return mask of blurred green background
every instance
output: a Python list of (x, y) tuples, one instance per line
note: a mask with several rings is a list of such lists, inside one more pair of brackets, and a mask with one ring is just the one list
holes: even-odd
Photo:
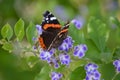
[(90, 16), (95, 16), (101, 18), (107, 18), (109, 16), (115, 16), (120, 19), (120, 0), (0, 0), (0, 26), (2, 26), (7, 23), (11, 24), (9, 25), (14, 25), (19, 18), (23, 18), (26, 22), (33, 21), (35, 23), (41, 23), (42, 15), (45, 10), (50, 10), (56, 16), (60, 19), (64, 19), (65, 17), (65, 21), (67, 19), (72, 19), (76, 16), (78, 15), (83, 17), (87, 20), (89, 17)]
[[(107, 24), (111, 30), (110, 38), (107, 45), (112, 49), (118, 45), (119, 47), (120, 42), (120, 38), (115, 38), (119, 36), (113, 36), (120, 33), (113, 33), (115, 32), (117, 28), (116, 25), (112, 24), (109, 20), (110, 16), (115, 17), (119, 20), (120, 20), (120, 0), (0, 0), (0, 29), (7, 23), (9, 23), (13, 28), (15, 24), (21, 17), (25, 22), (25, 27), (27, 27), (30, 21), (31, 23), (31, 21), (35, 24), (40, 24), (42, 20), (43, 16), (41, 15), (47, 10), (51, 11), (59, 20), (59, 21), (66, 22), (67, 20), (71, 20), (77, 17), (79, 17), (84, 26), (86, 27), (87, 24), (90, 17), (93, 16), (101, 20)], [(40, 59), (32, 56), (29, 58), (22, 57), (22, 58), (17, 55), (12, 54), (2, 49), (2, 47), (0, 44), (0, 80), (34, 80), (35, 76), (38, 74), (41, 69), (42, 66), (44, 66), (40, 64), (38, 60)], [(28, 63), (29, 61), (35, 63), (35, 65), (31, 68)], [(0, 34), (0, 39), (2, 39), (1, 35)], [(36, 62), (34, 61), (38, 61), (38, 62)]]

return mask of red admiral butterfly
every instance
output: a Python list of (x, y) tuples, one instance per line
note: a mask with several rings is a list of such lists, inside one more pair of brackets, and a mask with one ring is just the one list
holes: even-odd
[(69, 22), (68, 22), (64, 25), (65, 26), (61, 28), (61, 26), (59, 22), (56, 18), (55, 16), (54, 18), (54, 15), (48, 11), (47, 11), (43, 14), (44, 18), (41, 25), (43, 30), (42, 34), (40, 35), (39, 40), (40, 45), (44, 50), (48, 50), (48, 51), (52, 49), (52, 48), (56, 48), (60, 46), (65, 38), (67, 37), (69, 25)]

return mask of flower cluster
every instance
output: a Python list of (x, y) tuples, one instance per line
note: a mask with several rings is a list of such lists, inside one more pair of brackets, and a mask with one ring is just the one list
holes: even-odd
[(70, 61), (71, 63), (70, 57), (67, 53), (65, 54), (60, 54), (59, 57), (61, 64), (69, 65)]
[(86, 80), (100, 80), (101, 75), (97, 69), (98, 69), (98, 66), (96, 64), (90, 63), (85, 66), (86, 74)]
[(74, 47), (73, 46), (73, 42), (74, 42), (70, 36), (68, 36), (58, 48), (60, 51), (64, 51), (68, 52), (70, 48)]
[(47, 51), (41, 50), (40, 53), (40, 57), (42, 60), (46, 60), (49, 64), (51, 61), (51, 57), (52, 57), (54, 53), (54, 49), (50, 50), (49, 52)]
[(86, 50), (87, 52), (87, 46), (85, 44), (81, 44), (74, 47), (74, 54), (73, 52), (74, 56), (78, 56), (80, 58), (84, 57), (85, 55)]
[(116, 71), (119, 72), (120, 72), (120, 58), (119, 60), (115, 60), (113, 63), (113, 64), (116, 68)]
[(51, 74), (51, 80), (60, 80), (62, 78), (62, 74), (61, 73), (53, 72)]

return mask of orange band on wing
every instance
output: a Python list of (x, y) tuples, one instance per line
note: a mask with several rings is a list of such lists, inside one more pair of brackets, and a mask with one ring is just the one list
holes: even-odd
[(39, 42), (40, 46), (44, 49), (46, 49), (46, 46), (45, 45), (42, 37), (39, 37)]
[(63, 29), (65, 30), (61, 30), (59, 34), (63, 33), (68, 31), (68, 29)]
[(45, 30), (50, 27), (55, 28), (60, 28), (62, 27), (58, 24), (45, 24), (43, 27), (44, 31)]

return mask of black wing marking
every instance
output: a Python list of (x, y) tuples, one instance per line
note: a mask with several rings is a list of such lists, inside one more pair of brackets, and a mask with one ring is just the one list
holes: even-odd
[(59, 22), (53, 14), (48, 11), (47, 11), (43, 14), (44, 18), (42, 22), (41, 26), (44, 26), (46, 24), (61, 24)]

